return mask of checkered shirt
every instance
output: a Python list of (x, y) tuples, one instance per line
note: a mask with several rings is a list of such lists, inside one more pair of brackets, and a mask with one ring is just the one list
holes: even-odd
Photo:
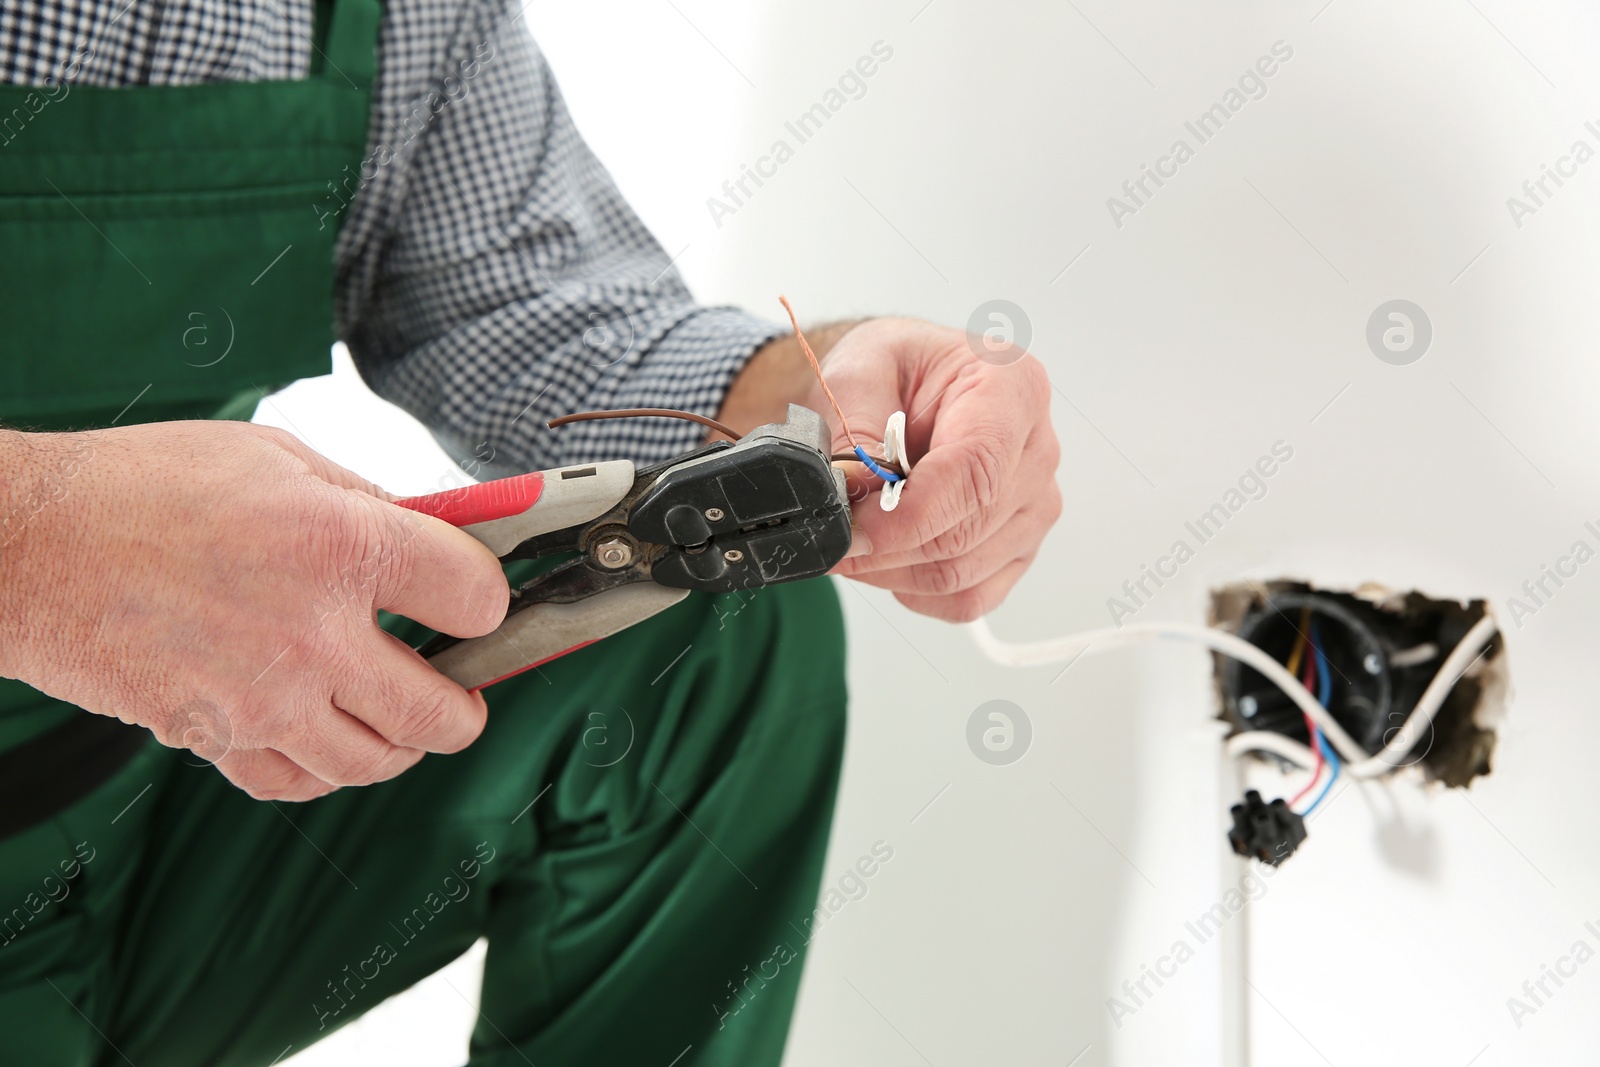
[[(578, 133), (545, 61), (520, 20), (520, 0), (387, 0), (382, 24), (366, 167), (329, 179), (353, 191), (349, 199), (331, 198), (320, 208), (340, 217), (336, 309), (339, 333), (372, 390), (421, 419), (451, 455), (486, 476), (602, 459), (662, 460), (695, 445), (704, 430), (675, 420), (611, 420), (548, 430), (544, 420), (580, 409), (667, 405), (714, 415), (732, 379), (754, 351), (782, 330), (736, 309), (697, 306), (662, 248), (635, 215)], [(3, 0), (0, 4), (0, 81), (48, 84), (79, 54), (78, 83), (113, 86), (304, 78), (312, 67), (312, 0)]]

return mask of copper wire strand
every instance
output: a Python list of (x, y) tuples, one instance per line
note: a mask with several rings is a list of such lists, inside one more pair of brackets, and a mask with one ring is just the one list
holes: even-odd
[(852, 447), (860, 447), (853, 433), (850, 429), (841, 407), (831, 390), (821, 370), (820, 363), (803, 334), (799, 325), (796, 314), (786, 296), (780, 295), (779, 300), (789, 317), (796, 339), (809, 362), (827, 398), (838, 416), (842, 428)]

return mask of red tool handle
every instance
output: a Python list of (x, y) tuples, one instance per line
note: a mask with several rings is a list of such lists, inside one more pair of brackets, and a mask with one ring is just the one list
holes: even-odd
[[(619, 504), (635, 486), (636, 472), (631, 461), (617, 460), (545, 470), (397, 501), (399, 506), (438, 517), (464, 530), (503, 559), (532, 538), (592, 522)], [(493, 634), (456, 642), (428, 657), (430, 664), (465, 688), (479, 689), (582, 647), (664, 609), (687, 595), (687, 591), (643, 583), (613, 589), (575, 604), (539, 602), (513, 609)]]
[(537, 503), (544, 489), (544, 472), (537, 471), (501, 479), (396, 501), (398, 506), (431, 515), (458, 527), (462, 527), (523, 513)]

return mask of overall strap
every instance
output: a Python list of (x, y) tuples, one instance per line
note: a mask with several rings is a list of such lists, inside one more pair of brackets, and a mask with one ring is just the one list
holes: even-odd
[(381, 10), (379, 5), (361, 0), (316, 0), (317, 31), (326, 25), (326, 34), (314, 33), (314, 39), (324, 40), (322, 49), (314, 49), (312, 61), (313, 76), (351, 83), (359, 89), (368, 90), (376, 78), (376, 50), (373, 43), (377, 36)]

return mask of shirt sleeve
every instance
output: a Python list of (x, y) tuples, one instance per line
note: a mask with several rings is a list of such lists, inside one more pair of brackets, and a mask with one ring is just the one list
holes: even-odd
[(545, 420), (577, 410), (666, 405), (713, 416), (735, 375), (759, 347), (783, 333), (779, 327), (734, 308), (697, 306), (661, 246), (640, 222), (576, 130), (546, 63), (510, 4), (497, 0), (470, 0), (460, 8), (456, 25), (442, 32), (437, 0), (398, 0), (385, 6), (367, 160), (332, 188), (324, 209), (339, 221), (337, 326), (363, 376), (376, 393), (419, 418), (457, 461), (476, 461), (484, 477), (602, 459), (662, 460), (692, 447), (705, 437), (702, 426), (670, 419), (602, 420), (549, 430)]

